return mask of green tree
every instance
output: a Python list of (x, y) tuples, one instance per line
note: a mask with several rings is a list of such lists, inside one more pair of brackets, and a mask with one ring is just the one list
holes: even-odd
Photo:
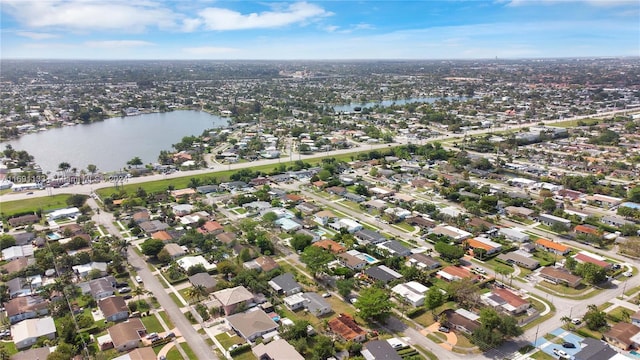
[(311, 324), (305, 320), (295, 320), (293, 325), (287, 326), (282, 333), (282, 337), (287, 340), (291, 340), (303, 338), (307, 337), (307, 327)]
[(439, 253), (441, 257), (448, 261), (453, 262), (451, 261), (456, 261), (464, 256), (464, 250), (461, 246), (453, 245), (448, 244), (444, 242), (437, 242), (433, 248)]
[(135, 167), (139, 167), (139, 166), (143, 165), (143, 163), (140, 157), (136, 156), (127, 162), (127, 166), (128, 165)]
[(340, 279), (336, 281), (336, 286), (338, 290), (338, 293), (345, 299), (347, 299), (353, 289), (355, 284), (354, 279), (350, 278), (348, 279)]
[(89, 164), (88, 166), (87, 164), (87, 171), (92, 175), (96, 173), (98, 168), (97, 167), (97, 166), (93, 164)]
[(383, 321), (390, 315), (393, 304), (387, 291), (377, 287), (371, 286), (360, 291), (360, 295), (357, 302), (355, 303), (355, 307), (360, 310), (360, 316), (367, 320), (376, 320)]
[(354, 190), (356, 194), (363, 196), (368, 196), (369, 194), (368, 190), (366, 186), (362, 184), (359, 184), (355, 186)]
[(442, 292), (437, 287), (433, 286), (428, 289), (425, 295), (425, 306), (431, 310), (436, 308), (440, 306), (445, 302), (445, 298)]
[(189, 299), (193, 301), (198, 302), (202, 299), (207, 297), (207, 293), (206, 289), (203, 285), (199, 284), (191, 287), (187, 289), (186, 294)]
[(627, 199), (632, 202), (639, 202), (640, 204), (640, 186), (637, 186), (633, 187), (628, 190)]
[(161, 251), (157, 254), (157, 258), (160, 262), (164, 264), (168, 264), (172, 259), (171, 255), (169, 253), (166, 248), (163, 247)]
[(583, 317), (583, 321), (584, 321), (588, 329), (595, 331), (598, 331), (607, 326), (606, 313), (603, 311), (598, 310), (597, 306), (593, 305), (589, 305), (588, 310)]
[(330, 253), (319, 247), (315, 246), (308, 246), (302, 253), (300, 256), (300, 260), (305, 263), (307, 267), (312, 273), (315, 278), (319, 273), (326, 271), (326, 267), (328, 263), (334, 259), (334, 256)]
[(592, 263), (588, 263), (587, 262), (576, 265), (575, 272), (578, 275), (583, 277), (585, 281), (591, 284), (597, 284), (602, 282), (606, 280), (606, 270), (602, 267)]
[(292, 248), (298, 251), (300, 251), (304, 250), (307, 246), (311, 245), (313, 239), (311, 236), (303, 234), (294, 234), (291, 240), (290, 239), (290, 244)]
[(15, 238), (13, 236), (6, 234), (2, 234), (4, 235), (0, 235), (0, 250), (2, 250), (12, 246), (15, 246), (16, 242)]
[(325, 360), (330, 357), (334, 355), (335, 351), (334, 343), (332, 339), (326, 336), (319, 335), (315, 337), (315, 343), (311, 350), (311, 360)]
[(146, 240), (140, 246), (143, 253), (148, 256), (157, 256), (164, 247), (164, 243), (160, 240), (151, 238)]
[(549, 213), (553, 212), (556, 208), (557, 206), (555, 201), (551, 198), (545, 198), (540, 205), (540, 208), (544, 211)]

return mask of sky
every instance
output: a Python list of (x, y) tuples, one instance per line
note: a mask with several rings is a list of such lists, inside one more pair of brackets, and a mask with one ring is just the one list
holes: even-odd
[(412, 1), (390, 0), (362, 1), (350, 0), (314, 1), (243, 1), (190, 0), (178, 1), (144, 0), (0, 0), (0, 59), (239, 59), (290, 60), (395, 59), (466, 59), (640, 56), (640, 0), (488, 0)]

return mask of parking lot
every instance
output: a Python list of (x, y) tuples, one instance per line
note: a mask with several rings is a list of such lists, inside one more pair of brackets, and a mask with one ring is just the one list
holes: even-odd
[(557, 344), (548, 340), (544, 338), (539, 338), (533, 345), (554, 358), (558, 358), (558, 355), (555, 354), (554, 350), (559, 350), (563, 351), (572, 357), (581, 350), (581, 346), (583, 338), (567, 331), (561, 328), (559, 328), (549, 333), (559, 338), (564, 342), (575, 344), (575, 348), (564, 348), (561, 344)]

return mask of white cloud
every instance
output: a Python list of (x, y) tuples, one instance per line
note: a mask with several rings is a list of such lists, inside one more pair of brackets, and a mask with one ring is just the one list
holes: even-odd
[(333, 32), (337, 31), (340, 27), (335, 25), (324, 26), (324, 30), (328, 32)]
[(227, 9), (213, 7), (207, 8), (199, 12), (205, 24), (205, 27), (210, 30), (237, 30), (248, 29), (271, 28), (280, 27), (297, 23), (303, 23), (319, 17), (331, 16), (333, 14), (316, 5), (305, 2), (299, 2), (291, 4), (285, 8), (257, 13), (243, 14), (239, 12)]
[(27, 31), (17, 31), (16, 34), (23, 37), (29, 38), (33, 40), (43, 40), (55, 38), (59, 37), (60, 36), (54, 34), (48, 33), (33, 32)]
[(156, 44), (150, 42), (138, 40), (107, 40), (105, 41), (89, 41), (85, 42), (86, 46), (97, 48), (117, 48), (132, 47), (151, 46)]
[(215, 55), (226, 54), (238, 51), (239, 50), (235, 48), (221, 47), (205, 46), (200, 47), (190, 47), (182, 49), (185, 53), (198, 56), (211, 56)]
[(88, 31), (111, 30), (126, 32), (140, 32), (151, 26), (162, 28), (176, 28), (176, 18), (182, 17), (157, 3), (151, 2), (136, 2), (112, 1), (106, 2), (77, 0), (63, 1), (59, 0), (37, 1), (5, 0), (3, 4), (3, 11), (11, 15), (21, 24), (32, 29), (45, 28), (58, 28), (79, 31)]

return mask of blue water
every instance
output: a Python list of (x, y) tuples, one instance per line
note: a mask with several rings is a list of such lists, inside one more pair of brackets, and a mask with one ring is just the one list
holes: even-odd
[(58, 240), (62, 238), (59, 234), (55, 233), (51, 233), (46, 235), (49, 240)]
[(640, 357), (640, 353), (637, 352), (633, 350), (629, 352), (631, 353), (630, 354), (635, 356), (636, 357)]
[(376, 259), (371, 256), (367, 254), (362, 254), (363, 257), (365, 261), (367, 261), (369, 263), (373, 263), (377, 262), (377, 259)]

